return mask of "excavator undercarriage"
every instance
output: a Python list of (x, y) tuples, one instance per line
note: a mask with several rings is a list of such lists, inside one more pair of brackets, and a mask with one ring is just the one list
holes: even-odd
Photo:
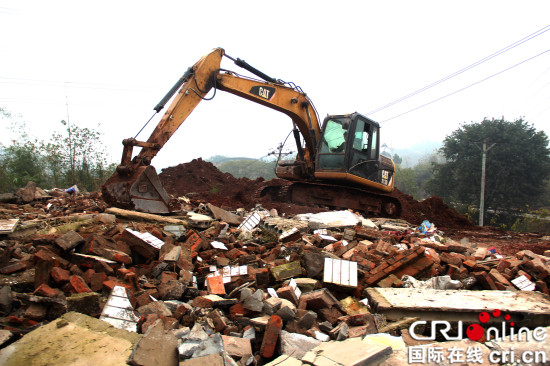
[(370, 215), (390, 217), (399, 217), (401, 213), (401, 205), (398, 199), (394, 197), (354, 187), (344, 187), (339, 185), (315, 182), (279, 182), (279, 184), (269, 185), (263, 188), (258, 194), (259, 198), (268, 196), (272, 201), (286, 202), (306, 206), (326, 207), (332, 209), (350, 209)]

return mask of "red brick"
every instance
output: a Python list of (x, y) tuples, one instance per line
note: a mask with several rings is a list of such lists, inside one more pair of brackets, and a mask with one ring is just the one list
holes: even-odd
[(91, 281), (91, 278), (94, 273), (95, 275), (95, 271), (92, 269), (88, 269), (83, 273), (82, 277), (87, 284), (90, 285)]
[(106, 273), (101, 272), (99, 273), (95, 273), (91, 276), (90, 281), (90, 287), (94, 292), (98, 292), (102, 290), (103, 288), (103, 282), (106, 281), (107, 277)]
[(384, 279), (380, 281), (376, 284), (380, 287), (387, 287), (385, 288), (394, 287), (401, 287), (402, 283), (402, 281), (397, 277), (393, 274), (390, 274), (389, 276)]
[(177, 273), (173, 272), (162, 271), (160, 281), (162, 283), (166, 283), (170, 281), (171, 280), (177, 280), (178, 278), (178, 277)]
[(70, 284), (72, 289), (77, 293), (81, 293), (92, 292), (92, 291), (88, 286), (82, 277), (75, 275), (74, 275), (70, 277)]
[[(182, 316), (188, 313), (189, 309), (188, 310), (187, 306), (182, 304), (183, 305), (179, 305), (174, 312), (173, 315), (176, 319), (181, 320)], [(151, 301), (150, 298), (149, 301)]]
[(428, 256), (423, 256), (425, 257), (422, 257), (414, 263), (411, 265), (420, 272), (419, 273), (425, 270), (429, 267), (434, 264), (434, 260), (432, 258)]
[(237, 304), (231, 306), (229, 309), (230, 318), (233, 319), (243, 316), (249, 311), (245, 309), (244, 308), (242, 303), (235, 303)]
[(488, 252), (487, 248), (477, 248), (474, 254), (475, 259), (478, 260), (483, 260), (487, 256)]
[(206, 277), (207, 287), (209, 293), (212, 294), (220, 295), (224, 295), (226, 294), (222, 276), (208, 276), (210, 277)]
[(0, 273), (5, 274), (10, 274), (19, 271), (25, 270), (27, 267), (25, 263), (21, 261), (14, 263), (1, 268), (0, 271)]
[(115, 270), (116, 276), (116, 277), (120, 279), (124, 278), (124, 277), (127, 273), (134, 272), (130, 269), (124, 268), (119, 268)]
[(58, 285), (61, 285), (66, 283), (69, 282), (71, 274), (68, 270), (63, 269), (59, 267), (54, 267), (50, 272), (50, 276), (53, 282)]
[(292, 287), (288, 285), (280, 288), (276, 291), (277, 295), (281, 298), (291, 301), (293, 304), (298, 305), (298, 298), (295, 291), (293, 287)]
[(535, 282), (536, 287), (536, 291), (537, 290), (547, 295), (550, 295), (550, 293), (549, 289), (547, 285), (544, 281), (540, 280), (539, 280)]
[(266, 328), (260, 349), (260, 355), (265, 358), (271, 358), (274, 354), (276, 346), (282, 326), (282, 319), (276, 315), (272, 315), (266, 327)]
[(506, 287), (507, 286), (513, 287), (512, 286), (512, 284), (499, 272), (495, 269), (492, 269), (489, 273), (488, 275), (492, 278), (495, 283), (500, 283)]
[(48, 297), (55, 297), (59, 294), (58, 290), (56, 290), (52, 288), (46, 284), (42, 284), (32, 293), (37, 296)]
[(130, 289), (130, 288), (131, 287), (126, 284), (116, 281), (113, 279), (108, 279), (102, 283), (102, 289), (110, 293), (114, 288), (116, 286), (120, 286)]
[(496, 290), (498, 289), (495, 283), (490, 276), (488, 276), (487, 272), (474, 272), (474, 275), (476, 279), (480, 282), (485, 289), (490, 290)]
[(496, 270), (499, 272), (504, 272), (504, 270), (510, 267), (510, 262), (506, 261), (508, 260), (501, 259), (498, 263), (496, 267)]
[(465, 256), (458, 253), (449, 252), (445, 252), (440, 255), (440, 257), (441, 261), (446, 263), (455, 265), (456, 266), (461, 266), (464, 260), (465, 260)]
[(474, 260), (467, 260), (463, 262), (463, 266), (469, 269), (469, 270), (473, 270), (477, 262)]
[(428, 255), (432, 257), (434, 261), (434, 262), (439, 264), (441, 261), (440, 257), (436, 250), (432, 248), (427, 248)]
[(203, 249), (203, 240), (195, 231), (191, 230), (189, 230), (185, 244), (186, 245), (190, 247), (191, 251), (191, 253), (195, 254), (199, 252), (199, 251)]

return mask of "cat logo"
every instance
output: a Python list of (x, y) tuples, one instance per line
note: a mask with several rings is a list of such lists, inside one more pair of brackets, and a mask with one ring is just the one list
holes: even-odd
[(266, 86), (254, 86), (250, 89), (250, 93), (257, 96), (267, 100), (271, 100), (276, 90), (275, 88)]

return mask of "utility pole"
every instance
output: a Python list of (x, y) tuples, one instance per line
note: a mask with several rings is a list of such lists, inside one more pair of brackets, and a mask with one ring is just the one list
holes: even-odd
[(480, 148), (476, 142), (476, 146), (482, 151), (482, 167), (481, 184), (480, 203), (479, 222), (479, 226), (484, 226), (484, 202), (485, 188), (486, 166), (486, 159), (487, 153), (491, 148), (495, 146), (496, 143), (492, 143), (488, 148), (487, 143), (487, 139), (484, 138), (482, 148)]

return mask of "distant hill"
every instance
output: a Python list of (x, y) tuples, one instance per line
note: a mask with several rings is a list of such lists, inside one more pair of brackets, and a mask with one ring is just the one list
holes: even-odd
[(225, 173), (229, 173), (236, 178), (240, 178), (245, 177), (251, 179), (262, 177), (267, 180), (276, 178), (275, 171), (276, 160), (265, 160), (242, 157), (230, 157), (217, 155), (205, 160), (212, 163), (221, 171)]
[[(244, 157), (232, 157), (216, 155), (204, 160), (214, 164), (220, 171), (229, 173), (237, 178), (245, 177), (251, 179), (262, 177), (267, 180), (276, 178), (275, 171), (276, 161), (250, 158)], [(401, 167), (408, 168), (416, 166), (420, 160), (429, 156), (442, 146), (441, 142), (426, 141), (409, 148), (403, 149), (393, 149), (392, 152), (400, 156), (402, 159)], [(385, 150), (389, 156), (390, 149)]]
[(218, 165), (227, 161), (236, 160), (258, 160), (258, 159), (243, 157), (231, 157), (219, 155), (216, 155), (206, 159), (204, 160), (212, 163), (217, 166)]
[(436, 152), (440, 148), (443, 146), (442, 142), (429, 141), (425, 141), (413, 146), (409, 148), (401, 149), (394, 148), (392, 153), (398, 155), (403, 159), (401, 166), (404, 168), (408, 168), (413, 167), (418, 164), (419, 160), (428, 156)]

